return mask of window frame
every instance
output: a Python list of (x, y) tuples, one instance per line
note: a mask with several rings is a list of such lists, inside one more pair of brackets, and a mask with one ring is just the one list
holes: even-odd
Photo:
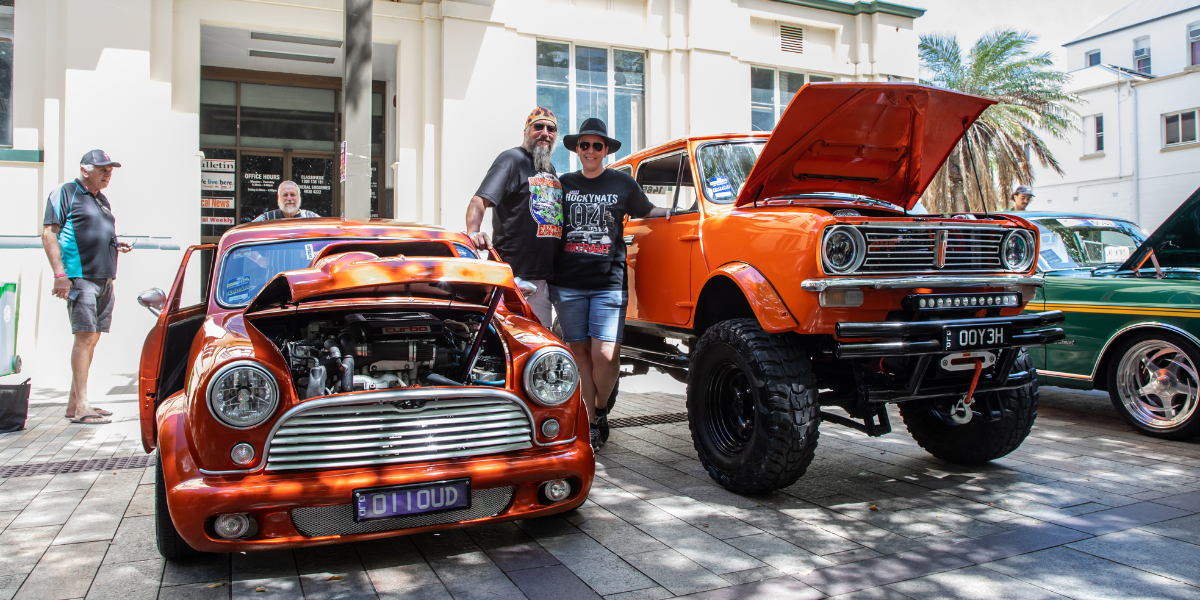
[(752, 76), (754, 69), (772, 70), (773, 92), (773, 100), (774, 122), (770, 130), (753, 130), (753, 114), (756, 107), (765, 108), (765, 103), (756, 103), (753, 99), (753, 77), (751, 77), (750, 100), (751, 123), (750, 131), (772, 131), (787, 107), (781, 104), (782, 84), (781, 73), (804, 76), (804, 82), (801, 87), (815, 82), (811, 79), (814, 75), (823, 79), (814, 83), (837, 82), (836, 75), (831, 75), (802, 70), (794, 70), (757, 64), (749, 64)]
[[(1134, 47), (1132, 55), (1134, 71), (1147, 75), (1152, 75), (1152, 51), (1150, 41), (1150, 36), (1143, 36), (1133, 40)], [(1136, 56), (1136, 52), (1141, 49), (1145, 49), (1150, 51), (1146, 57), (1140, 59)], [(1144, 68), (1140, 63), (1145, 60)]]
[[(1084, 69), (1092, 66), (1100, 66), (1102, 54), (1100, 49), (1094, 49), (1084, 53), (1084, 58), (1085, 60)], [(1094, 65), (1091, 60), (1091, 59), (1094, 55), (1096, 58)]]
[(5, 123), (0, 124), (0, 133), (7, 132), (8, 139), (0, 138), (0, 148), (9, 149), (14, 148), (15, 138), (14, 125), (15, 77), (15, 62), (13, 58), (15, 54), (15, 2), (9, 2), (9, 6), (0, 6), (0, 11), (8, 15), (13, 22), (12, 30), (3, 30), (11, 37), (1, 37), (9, 46), (9, 66), (8, 83), (9, 97), (0, 99), (7, 104), (7, 110), (4, 114)]
[[(1200, 108), (1192, 108), (1168, 113), (1162, 113), (1160, 120), (1160, 127), (1162, 144), (1162, 148), (1165, 149), (1190, 146), (1200, 144)], [(1178, 117), (1179, 137), (1179, 141), (1172, 143), (1168, 142), (1167, 133), (1167, 121), (1172, 117)], [(1189, 113), (1193, 113), (1193, 128), (1192, 133), (1194, 137), (1190, 140), (1183, 140), (1184, 134), (1182, 127), (1184, 115)]]
[[(615, 50), (643, 54), (643, 81), (642, 88), (643, 104), (641, 129), (642, 147), (635, 147), (637, 140), (630, 140), (629, 145), (629, 155), (635, 154), (646, 148), (646, 125), (649, 100), (648, 85), (649, 57), (648, 50), (616, 45), (577, 43), (571, 40), (538, 37), (535, 41), (534, 67), (537, 68), (536, 44), (542, 42), (568, 45), (567, 85), (569, 113), (564, 121), (563, 115), (556, 115), (559, 123), (558, 139), (576, 131), (581, 124), (574, 121), (578, 108), (577, 99), (579, 88), (576, 76), (576, 47), (604, 49), (607, 57), (606, 86), (608, 113), (604, 120), (611, 134), (615, 131), (616, 101), (616, 87)], [(569, 164), (569, 172), (581, 169), (577, 155), (573, 152), (568, 152)], [(616, 158), (616, 153), (606, 156), (604, 164), (606, 166), (625, 158)], [(535, 91), (542, 83), (535, 74)]]
[(1193, 40), (1190, 33), (1194, 30), (1200, 32), (1200, 21), (1196, 21), (1186, 25), (1184, 30), (1185, 42), (1185, 50), (1188, 57), (1188, 67), (1200, 66), (1200, 36)]
[(1084, 146), (1083, 156), (1086, 157), (1104, 153), (1104, 116), (1102, 112), (1090, 115), (1083, 116), (1083, 140)]

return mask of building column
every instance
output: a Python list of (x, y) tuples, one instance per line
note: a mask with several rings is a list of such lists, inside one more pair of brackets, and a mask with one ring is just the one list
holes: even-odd
[(344, 50), (342, 92), (343, 137), (342, 158), (345, 170), (340, 174), (343, 180), (343, 216), (350, 218), (370, 219), (371, 153), (372, 28), (372, 0), (344, 0)]

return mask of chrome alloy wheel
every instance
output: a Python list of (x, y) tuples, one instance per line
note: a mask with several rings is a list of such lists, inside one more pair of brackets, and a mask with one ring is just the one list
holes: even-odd
[(1195, 412), (1200, 394), (1200, 382), (1195, 365), (1184, 350), (1169, 342), (1156, 339), (1151, 339), (1137, 343), (1128, 350), (1121, 359), (1116, 374), (1117, 391), (1121, 401), (1129, 415), (1148, 428), (1165, 430), (1177, 427), (1186, 422)]

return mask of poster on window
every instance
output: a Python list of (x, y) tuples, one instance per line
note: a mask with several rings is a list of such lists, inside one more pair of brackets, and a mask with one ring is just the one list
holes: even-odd
[(230, 197), (221, 198), (217, 197), (213, 198), (201, 198), (201, 208), (224, 209), (231, 210), (235, 208), (234, 202), (234, 198)]
[(202, 172), (201, 177), (201, 191), (215, 191), (230, 192), (235, 191), (235, 177), (233, 173)]
[(234, 217), (201, 216), (201, 225), (233, 225), (235, 222)]
[(231, 173), (235, 172), (235, 160), (213, 159), (206, 159), (202, 161), (201, 170), (208, 172)]

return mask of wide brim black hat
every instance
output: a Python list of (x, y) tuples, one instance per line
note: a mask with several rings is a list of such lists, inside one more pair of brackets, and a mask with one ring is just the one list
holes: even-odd
[(606, 124), (601, 119), (595, 118), (588, 118), (581, 125), (578, 133), (573, 135), (568, 135), (563, 137), (563, 144), (570, 152), (577, 152), (577, 143), (580, 137), (586, 135), (594, 135), (604, 138), (607, 154), (612, 154), (618, 151), (622, 145), (620, 141), (608, 136)]

